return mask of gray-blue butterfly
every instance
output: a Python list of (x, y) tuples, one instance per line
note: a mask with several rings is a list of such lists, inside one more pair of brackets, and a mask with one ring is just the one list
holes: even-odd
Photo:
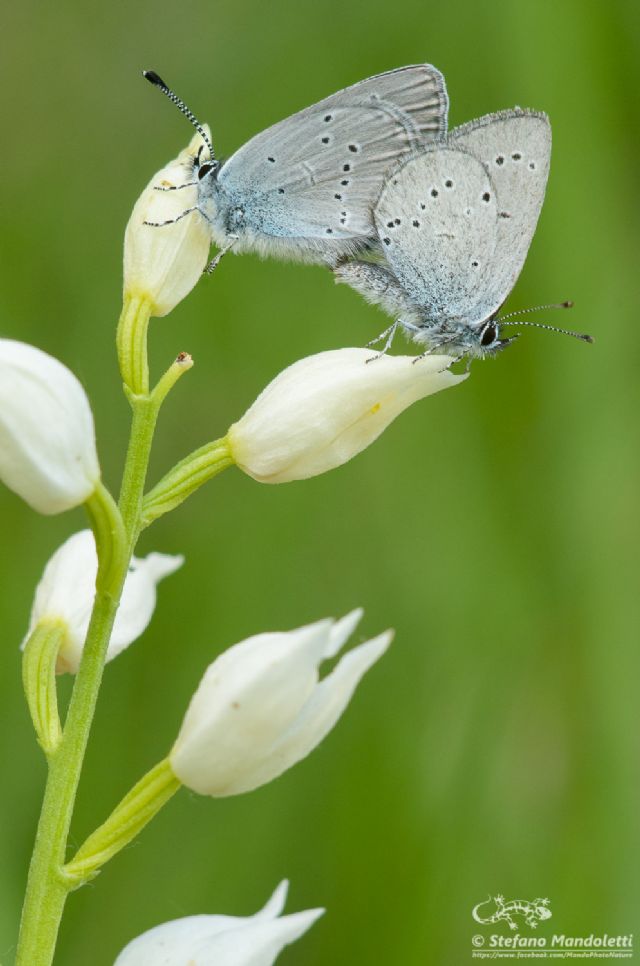
[[(551, 130), (547, 115), (517, 108), (479, 118), (451, 131), (445, 142), (431, 146), (411, 158), (402, 160), (385, 182), (373, 214), (387, 264), (348, 260), (333, 268), (337, 281), (346, 283), (397, 318), (372, 344), (387, 338), (381, 354), (387, 351), (399, 326), (429, 351), (477, 358), (495, 353), (514, 340), (500, 338), (499, 310), (513, 288), (523, 266), (535, 230), (544, 197), (550, 162)], [(590, 337), (555, 329), (589, 341)]]
[(212, 239), (221, 251), (208, 268), (212, 270), (225, 252), (254, 252), (304, 261), (335, 262), (340, 256), (353, 255), (378, 243), (371, 210), (379, 196), (385, 174), (403, 157), (413, 153), (423, 143), (442, 139), (446, 133), (448, 101), (443, 75), (429, 64), (396, 69), (359, 82), (291, 116), (255, 136), (224, 162), (217, 159), (210, 139), (189, 109), (154, 72), (146, 71), (143, 76), (160, 88), (196, 127), (209, 149), (210, 158), (196, 161), (194, 175), (198, 191), (197, 204), (186, 212), (196, 209), (211, 226)]

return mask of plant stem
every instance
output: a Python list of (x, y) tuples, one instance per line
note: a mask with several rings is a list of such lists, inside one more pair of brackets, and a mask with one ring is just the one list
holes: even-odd
[(58, 619), (44, 619), (37, 624), (25, 645), (22, 665), (24, 690), (38, 741), (47, 756), (52, 756), (59, 744), (62, 732), (58, 713), (55, 671), (59, 649), (64, 639), (65, 623)]
[(125, 299), (117, 330), (116, 341), (120, 369), (125, 386), (134, 394), (147, 395), (149, 390), (149, 378), (147, 344), (147, 331), (151, 308), (149, 301), (142, 298), (128, 295)]
[[(80, 667), (75, 682), (61, 741), (49, 760), (49, 773), (29, 873), (17, 953), (16, 966), (50, 966), (53, 960), (58, 931), (67, 895), (72, 886), (63, 871), (68, 834), (85, 752), (101, 682), (106, 652), (130, 560), (140, 529), (140, 513), (149, 457), (159, 406), (149, 395), (131, 396), (133, 419), (119, 503), (125, 538), (119, 548), (99, 545), (101, 530), (96, 530), (98, 557), (109, 559), (109, 580), (99, 582)], [(106, 512), (114, 512), (110, 505)]]
[(142, 506), (141, 527), (144, 528), (166, 513), (176, 508), (201, 486), (234, 463), (227, 441), (223, 438), (207, 444), (190, 454), (172, 468), (153, 489), (145, 495)]
[(16, 966), (48, 966), (53, 960), (59, 925), (69, 888), (60, 873), (64, 863), (67, 838), (85, 750), (102, 674), (104, 658), (119, 600), (104, 592), (97, 592), (81, 663), (76, 680), (62, 737), (57, 749), (49, 758), (49, 769), (44, 798), (30, 867), (22, 919)]
[(168, 759), (164, 759), (139, 780), (118, 805), (104, 823), (91, 834), (63, 870), (69, 881), (81, 885), (96, 875), (103, 865), (137, 836), (182, 785), (173, 773)]

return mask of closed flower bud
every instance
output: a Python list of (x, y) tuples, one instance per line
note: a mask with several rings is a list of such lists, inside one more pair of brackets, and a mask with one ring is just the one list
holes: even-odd
[[(76, 673), (79, 666), (94, 599), (98, 562), (93, 534), (88, 529), (72, 535), (50, 558), (36, 590), (29, 627), (24, 644), (37, 624), (42, 621), (61, 621), (65, 628), (63, 642), (58, 653), (56, 673)], [(161, 579), (177, 570), (183, 563), (184, 557), (153, 553), (142, 559), (132, 558), (105, 661), (110, 661), (141, 635), (150, 622), (156, 603), (156, 585)]]
[(402, 411), (419, 399), (460, 382), (466, 375), (454, 375), (446, 368), (455, 360), (441, 355), (427, 356), (416, 363), (414, 356), (382, 356), (367, 366), (372, 353), (367, 349), (345, 348), (325, 352), (302, 359), (283, 371), (268, 385), (241, 419), (230, 428), (227, 439), (235, 462), (245, 472), (260, 482), (279, 483), (311, 477), (341, 465), (371, 444)]
[(180, 217), (197, 203), (194, 160), (200, 150), (208, 152), (200, 135), (196, 135), (178, 157), (155, 174), (136, 203), (126, 229), (124, 249), (124, 300), (133, 298), (149, 303), (151, 316), (165, 316), (194, 288), (206, 265), (211, 241), (211, 232), (203, 216), (197, 210)]
[(100, 470), (96, 450), (93, 418), (87, 397), (77, 378), (59, 361), (37, 348), (17, 341), (0, 339), (0, 479), (34, 509), (45, 514), (59, 513), (83, 503), (94, 491), (100, 479)]
[(335, 657), (353, 631), (363, 612), (355, 611), (339, 621), (324, 620), (289, 632), (264, 633), (247, 639), (226, 651), (209, 666), (191, 702), (169, 759), (173, 772), (182, 783), (198, 793), (214, 796), (226, 796), (249, 791), (272, 780), (310, 753), (332, 728), (346, 707), (360, 679), (388, 647), (393, 634), (388, 631), (348, 652), (322, 681), (318, 680), (318, 667), (322, 661)]
[(282, 949), (303, 935), (323, 913), (324, 909), (315, 909), (280, 917), (286, 900), (288, 884), (285, 880), (277, 888), (265, 907), (254, 916), (242, 917), (223, 915), (197, 915), (168, 922), (151, 929), (129, 943), (116, 959), (114, 966), (213, 966), (272, 966)]

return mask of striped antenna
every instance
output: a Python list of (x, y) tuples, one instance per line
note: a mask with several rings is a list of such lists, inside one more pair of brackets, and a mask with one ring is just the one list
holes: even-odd
[(506, 316), (496, 319), (496, 323), (502, 324), (530, 326), (567, 335), (588, 343), (593, 343), (593, 337), (587, 334), (583, 334), (562, 328), (529, 321), (510, 322), (507, 320), (529, 313), (550, 309), (565, 309), (572, 308), (574, 304), (572, 301), (563, 301), (565, 302), (537, 306), (509, 313)]
[(209, 149), (210, 153), (211, 161), (215, 161), (215, 154), (212, 142), (202, 125), (186, 105), (166, 84), (156, 72), (146, 70), (142, 72), (144, 77), (153, 85), (159, 88), (190, 122), (198, 132)]

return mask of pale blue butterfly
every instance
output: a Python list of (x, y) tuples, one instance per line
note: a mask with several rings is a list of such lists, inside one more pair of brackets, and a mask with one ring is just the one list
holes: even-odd
[(210, 158), (196, 159), (193, 183), (198, 187), (197, 203), (178, 217), (197, 210), (210, 225), (212, 238), (221, 251), (208, 268), (212, 270), (224, 253), (252, 251), (301, 261), (332, 262), (342, 256), (355, 254), (378, 244), (371, 210), (380, 193), (385, 173), (425, 142), (442, 139), (446, 132), (448, 103), (444, 77), (430, 64), (396, 69), (359, 82), (291, 116), (255, 136), (224, 162), (216, 158), (212, 142), (193, 114), (154, 72), (144, 72), (146, 78), (161, 89), (195, 126), (208, 147)]
[[(333, 270), (338, 282), (345, 282), (397, 318), (374, 342), (387, 339), (382, 353), (387, 351), (399, 326), (429, 351), (476, 358), (496, 353), (514, 339), (500, 339), (500, 324), (507, 320), (498, 313), (520, 274), (535, 230), (544, 197), (550, 162), (551, 131), (547, 115), (518, 108), (479, 118), (451, 131), (444, 143), (432, 145), (408, 159), (403, 159), (388, 176), (374, 210), (374, 219), (387, 264), (359, 261), (340, 262)], [(589, 336), (541, 325), (589, 341)], [(569, 307), (571, 303), (538, 308)]]

